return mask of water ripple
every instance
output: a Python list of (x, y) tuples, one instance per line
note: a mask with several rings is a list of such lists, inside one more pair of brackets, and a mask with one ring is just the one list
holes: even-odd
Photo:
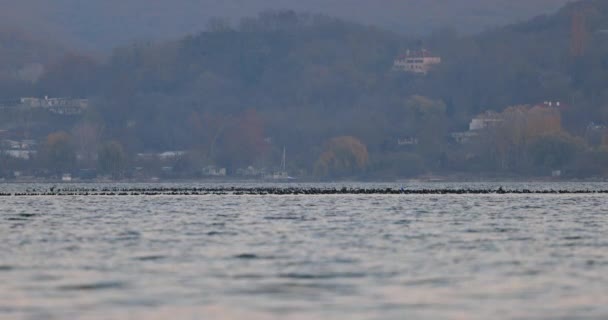
[[(242, 196), (225, 194), (137, 196), (133, 195), (3, 197), (0, 211), (0, 319), (97, 319), (198, 318), (213, 313), (213, 319), (481, 319), (608, 319), (608, 227), (606, 194), (407, 194), (283, 194), (275, 188), (277, 195)], [(593, 190), (607, 190), (606, 183), (544, 184), (504, 184), (472, 183), (406, 186), (412, 190), (476, 189)], [(216, 187), (194, 183), (183, 185), (128, 185), (119, 187), (135, 189), (156, 188), (160, 190)], [(27, 189), (44, 191), (48, 185), (0, 185), (0, 193), (18, 193)], [(399, 184), (346, 184), (347, 190), (401, 188)], [(297, 185), (288, 187), (342, 190), (343, 184)], [(84, 187), (111, 194), (114, 186), (88, 184)], [(241, 185), (221, 184), (223, 189)]]

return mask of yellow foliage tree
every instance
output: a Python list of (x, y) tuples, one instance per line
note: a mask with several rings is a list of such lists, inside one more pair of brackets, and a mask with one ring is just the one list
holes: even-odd
[(315, 167), (315, 174), (318, 176), (340, 176), (352, 174), (359, 172), (365, 169), (369, 162), (369, 156), (366, 145), (352, 136), (342, 136), (333, 138), (327, 142), (323, 152), (317, 161)]
[(491, 143), (502, 168), (504, 169), (508, 167), (508, 163), (524, 161), (519, 158), (526, 155), (525, 151), (528, 145), (540, 137), (545, 136), (558, 134), (562, 132), (561, 121), (561, 113), (557, 109), (538, 106), (532, 107), (523, 105), (509, 107), (500, 114), (502, 121), (500, 125), (496, 127), (490, 138)]

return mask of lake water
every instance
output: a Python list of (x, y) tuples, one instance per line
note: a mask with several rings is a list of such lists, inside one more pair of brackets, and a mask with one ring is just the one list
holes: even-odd
[[(608, 319), (608, 200), (604, 194), (482, 195), (355, 195), (263, 196), (213, 195), (197, 196), (45, 196), (0, 198), (0, 319)], [(560, 189), (608, 189), (608, 184), (572, 184), (505, 184), (509, 188)], [(0, 184), (0, 191), (11, 192), (50, 188), (50, 185), (30, 185)], [(470, 185), (453, 184), (443, 185), (414, 185), (407, 188), (458, 188)], [(495, 187), (500, 184), (477, 184), (473, 187)]]

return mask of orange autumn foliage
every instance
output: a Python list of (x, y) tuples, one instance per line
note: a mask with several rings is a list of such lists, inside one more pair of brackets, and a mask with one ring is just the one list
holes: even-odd
[(315, 174), (318, 176), (336, 176), (352, 174), (361, 171), (366, 168), (369, 162), (369, 156), (367, 148), (361, 141), (351, 136), (342, 136), (331, 139), (327, 142), (324, 151), (320, 156), (315, 166)]

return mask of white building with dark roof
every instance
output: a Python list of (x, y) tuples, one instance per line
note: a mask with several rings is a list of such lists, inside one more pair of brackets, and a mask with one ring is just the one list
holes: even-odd
[(431, 53), (425, 49), (417, 51), (412, 51), (408, 50), (405, 55), (397, 57), (394, 61), (393, 68), (398, 71), (422, 74), (426, 74), (435, 66), (441, 63), (441, 57), (435, 55)]

